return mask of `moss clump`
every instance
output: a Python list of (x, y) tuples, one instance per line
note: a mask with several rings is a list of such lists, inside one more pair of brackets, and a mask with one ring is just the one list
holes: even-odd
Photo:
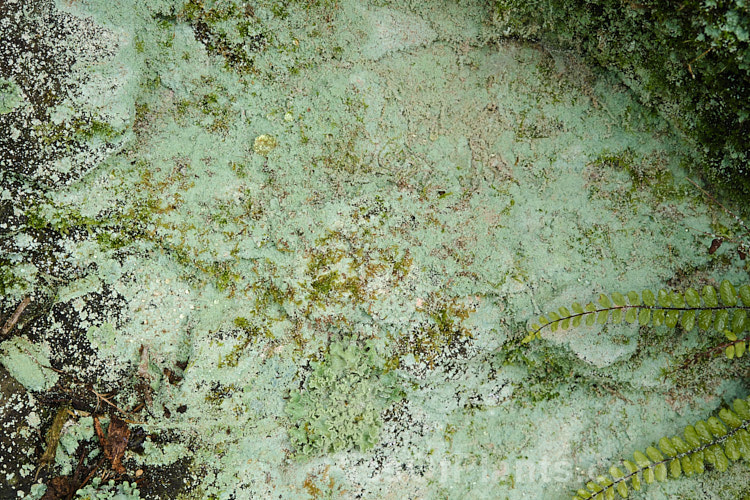
[(462, 345), (472, 336), (471, 331), (462, 324), (474, 310), (472, 306), (459, 299), (453, 298), (446, 301), (436, 296), (429, 296), (424, 304), (418, 306), (417, 310), (424, 314), (423, 319), (415, 324), (410, 330), (401, 333), (392, 340), (394, 346), (393, 355), (387, 362), (387, 366), (395, 368), (402, 367), (402, 360), (408, 356), (413, 356), (414, 360), (432, 370), (440, 359), (452, 352), (456, 355), (463, 349)]
[(263, 51), (268, 44), (270, 35), (262, 31), (262, 25), (255, 16), (254, 9), (249, 3), (191, 0), (184, 5), (177, 16), (177, 20), (188, 22), (193, 29), (197, 40), (204, 44), (208, 52), (223, 57), (227, 68), (242, 74), (255, 73), (254, 61), (255, 55)]
[(255, 138), (253, 146), (253, 151), (257, 154), (263, 156), (267, 156), (277, 147), (278, 143), (274, 137), (267, 134), (263, 134)]
[(312, 363), (312, 371), (308, 376), (301, 390), (292, 392), (286, 410), (294, 425), (288, 430), (291, 442), (300, 457), (347, 450), (357, 448), (361, 451), (367, 451), (377, 443), (381, 424), (381, 412), (401, 395), (394, 372), (385, 372), (382, 360), (368, 342), (364, 348), (355, 343), (333, 343), (323, 361)]
[[(689, 190), (678, 186), (669, 167), (667, 158), (662, 154), (655, 152), (643, 155), (635, 152), (630, 148), (613, 152), (605, 151), (587, 165), (585, 173), (588, 188), (592, 197), (609, 200), (614, 205), (621, 207), (628, 206), (633, 213), (643, 209), (643, 205), (649, 205), (654, 209), (664, 203), (682, 200)], [(628, 175), (629, 182), (612, 181), (613, 178), (622, 177)]]
[(253, 324), (246, 317), (238, 317), (234, 319), (234, 324), (237, 328), (237, 341), (229, 354), (223, 357), (219, 362), (218, 367), (221, 368), (226, 366), (233, 367), (237, 366), (242, 356), (246, 354), (249, 346), (258, 340), (264, 338), (273, 339), (273, 334), (267, 328), (265, 329)]
[(617, 72), (645, 103), (651, 105), (694, 142), (702, 164), (708, 166), (709, 176), (726, 184), (733, 183), (746, 192), (750, 192), (750, 150), (746, 139), (750, 134), (750, 102), (746, 97), (750, 92), (750, 5), (728, 0), (688, 0), (678, 4), (656, 0), (629, 2), (606, 0), (537, 0), (533, 1), (499, 0), (495, 2), (497, 17), (505, 34), (534, 39), (545, 38), (557, 44), (577, 48), (594, 62)]

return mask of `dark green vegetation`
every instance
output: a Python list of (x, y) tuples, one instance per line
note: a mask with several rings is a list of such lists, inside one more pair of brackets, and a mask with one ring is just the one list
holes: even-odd
[(495, 2), (497, 19), (505, 34), (577, 49), (592, 62), (614, 71), (643, 101), (658, 111), (689, 138), (697, 152), (697, 162), (706, 167), (703, 173), (713, 181), (726, 186), (732, 184), (746, 194), (750, 191), (750, 155), (747, 139), (750, 135), (750, 44), (750, 5), (742, 1), (718, 0), (667, 2), (656, 0), (629, 2), (617, 0), (530, 0), (499, 0)]

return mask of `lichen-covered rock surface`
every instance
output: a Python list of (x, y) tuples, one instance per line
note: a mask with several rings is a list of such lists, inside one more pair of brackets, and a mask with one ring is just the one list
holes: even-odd
[[(273, 498), (567, 498), (597, 468), (709, 414), (721, 401), (744, 395), (745, 364), (706, 360), (680, 369), (683, 360), (706, 343), (698, 335), (614, 324), (545, 334), (544, 342), (521, 346), (527, 320), (556, 307), (611, 291), (747, 281), (747, 269), (729, 244), (709, 254), (710, 232), (738, 233), (735, 221), (690, 183), (683, 168), (694, 156), (670, 125), (649, 110), (613, 74), (584, 64), (571, 53), (503, 39), (488, 2), (311, 0), (289, 2), (213, 0), (7, 1), (0, 4), (0, 271), (0, 423), (0, 498), (56, 498), (81, 488), (81, 498), (228, 499)], [(738, 499), (749, 473), (736, 463), (727, 472), (651, 486), (648, 495)], [(741, 212), (737, 200), (721, 200), (726, 207)]]
[(744, 0), (687, 0), (677, 4), (655, 0), (628, 2), (605, 0), (495, 0), (495, 20), (506, 35), (537, 40), (544, 39), (551, 44), (577, 49), (590, 60), (611, 69), (634, 91), (641, 101), (669, 120), (688, 140), (700, 159), (695, 170), (731, 191), (750, 194), (750, 145), (747, 138), (750, 134), (750, 30), (750, 4)]

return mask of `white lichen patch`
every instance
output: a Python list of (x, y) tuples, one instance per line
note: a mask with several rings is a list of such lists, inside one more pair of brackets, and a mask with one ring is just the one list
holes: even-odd
[(22, 90), (12, 79), (0, 78), (0, 114), (10, 113), (24, 101)]

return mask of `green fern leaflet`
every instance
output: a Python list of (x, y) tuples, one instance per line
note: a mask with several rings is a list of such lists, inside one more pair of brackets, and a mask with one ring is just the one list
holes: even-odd
[(542, 330), (548, 329), (553, 332), (559, 329), (564, 330), (584, 324), (590, 327), (597, 323), (602, 325), (608, 322), (619, 323), (623, 321), (642, 325), (665, 326), (673, 329), (679, 324), (687, 333), (697, 327), (703, 330), (714, 330), (724, 333), (729, 341), (725, 348), (727, 357), (741, 357), (744, 353), (748, 339), (740, 336), (750, 325), (747, 314), (750, 310), (750, 285), (743, 285), (737, 289), (731, 282), (723, 280), (718, 289), (711, 286), (704, 286), (701, 293), (690, 287), (683, 292), (660, 290), (656, 294), (649, 290), (638, 292), (601, 294), (596, 304), (590, 303), (584, 306), (576, 302), (567, 307), (562, 307), (539, 318), (538, 322), (531, 324), (527, 335), (523, 340), (524, 344), (541, 337)]
[(735, 461), (739, 459), (750, 460), (750, 407), (747, 400), (738, 399), (733, 402), (733, 409), (725, 408), (720, 410), (717, 417), (711, 417), (704, 421), (700, 421), (686, 427), (682, 436), (664, 437), (654, 446), (649, 446), (644, 453), (640, 451), (634, 452), (632, 460), (622, 460), (621, 466), (611, 466), (608, 473), (586, 483), (585, 488), (579, 489), (573, 498), (575, 500), (613, 500), (618, 497), (627, 498), (631, 487), (638, 492), (644, 483), (648, 484), (659, 481), (702, 473), (707, 464), (721, 472), (728, 468), (730, 461)]

